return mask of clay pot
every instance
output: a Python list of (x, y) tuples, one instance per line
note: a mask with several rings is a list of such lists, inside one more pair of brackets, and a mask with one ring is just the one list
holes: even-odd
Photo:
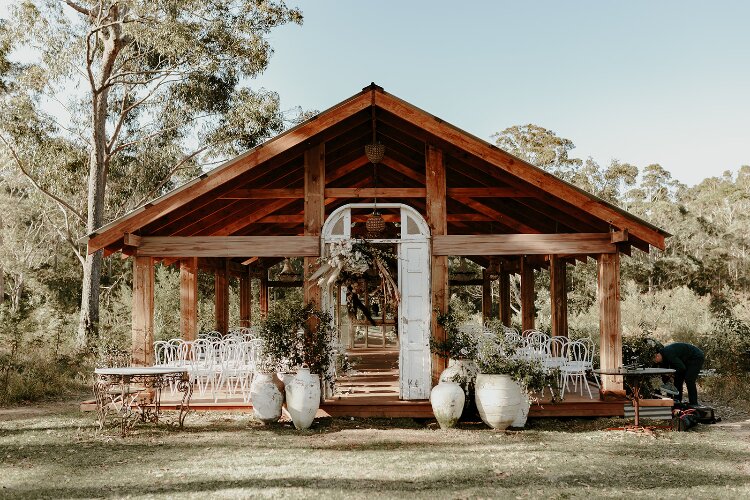
[(435, 417), (442, 429), (446, 429), (454, 427), (460, 418), (464, 408), (465, 397), (464, 390), (459, 384), (452, 382), (441, 382), (433, 388), (430, 395), (430, 400)]
[(478, 374), (476, 381), (475, 396), (476, 404), (483, 422), (494, 429), (503, 430), (510, 426), (518, 415), (522, 397), (521, 388), (509, 375), (491, 374)]
[(303, 365), (289, 384), (286, 385), (286, 406), (289, 413), (296, 428), (301, 430), (309, 428), (312, 424), (320, 404), (321, 393), (320, 382), (320, 378), (318, 374), (311, 374), (309, 368)]
[(253, 378), (251, 386), (251, 400), (253, 407), (254, 417), (264, 423), (269, 423), (276, 422), (280, 418), (283, 401), (283, 394), (278, 388), (276, 380), (278, 380), (275, 373), (257, 373)]
[(511, 427), (518, 428), (523, 428), (525, 425), (529, 414), (530, 406), (530, 402), (528, 398), (528, 395), (522, 392), (521, 403), (519, 407), (518, 413), (514, 421), (512, 422)]

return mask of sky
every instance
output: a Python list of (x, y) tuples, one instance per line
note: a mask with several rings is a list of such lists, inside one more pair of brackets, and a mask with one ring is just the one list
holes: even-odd
[(279, 92), (283, 108), (326, 109), (374, 82), (385, 90), (487, 141), (493, 133), (511, 126), (531, 123), (542, 126), (575, 143), (572, 155), (584, 159), (590, 156), (603, 165), (615, 159), (642, 167), (658, 162), (680, 181), (689, 185), (750, 163), (750, 29), (750, 2), (636, 1), (623, 2), (573, 1), (388, 1), (287, 0), (287, 4), (301, 7), (305, 19), (303, 26), (289, 25), (274, 30), (269, 38), (275, 52), (268, 69), (254, 84)]
[[(284, 25), (268, 35), (275, 53), (266, 72), (250, 84), (279, 92), (283, 108), (326, 109), (375, 82), (385, 90), (481, 138), (490, 140), (492, 134), (511, 126), (532, 123), (549, 129), (577, 145), (570, 155), (584, 159), (591, 157), (604, 166), (614, 159), (643, 167), (658, 162), (680, 181), (689, 185), (750, 163), (750, 30), (746, 29), (750, 13), (750, 1), (634, 0), (626, 2), (583, 0), (516, 2), (505, 1), (387, 0), (286, 0), (288, 5), (302, 8), (304, 25)], [(0, 0), (0, 18), (7, 14), (8, 0)]]

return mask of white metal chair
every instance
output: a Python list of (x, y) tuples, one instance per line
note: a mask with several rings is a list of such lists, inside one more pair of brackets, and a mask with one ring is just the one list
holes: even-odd
[(562, 380), (561, 396), (564, 396), (569, 381), (573, 381), (573, 391), (575, 392), (580, 381), (580, 393), (583, 397), (583, 387), (585, 386), (591, 399), (593, 397), (585, 375), (590, 368), (593, 353), (585, 342), (577, 341), (567, 343), (568, 358), (564, 365), (560, 368)]

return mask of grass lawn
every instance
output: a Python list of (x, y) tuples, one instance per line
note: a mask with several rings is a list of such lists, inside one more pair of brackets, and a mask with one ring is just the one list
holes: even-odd
[(459, 430), (443, 431), (408, 420), (367, 420), (325, 419), (317, 421), (311, 431), (297, 432), (288, 423), (262, 427), (243, 413), (189, 414), (185, 432), (139, 425), (129, 438), (120, 438), (116, 428), (97, 431), (94, 413), (80, 414), (73, 405), (51, 405), (0, 411), (0, 498), (226, 498), (249, 497), (274, 498), (610, 498), (750, 498), (750, 429), (742, 425), (732, 427), (704, 426), (687, 433), (665, 432), (652, 436), (602, 430), (614, 422), (605, 420), (535, 421), (525, 432), (496, 432), (469, 423)]

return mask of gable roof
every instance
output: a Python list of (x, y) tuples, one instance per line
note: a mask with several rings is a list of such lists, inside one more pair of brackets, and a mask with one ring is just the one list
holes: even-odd
[[(212, 235), (242, 234), (249, 226), (264, 218), (290, 224), (289, 232), (299, 208), (293, 199), (273, 199), (274, 189), (299, 187), (302, 152), (312, 144), (331, 141), (331, 165), (338, 165), (331, 177), (326, 172), (326, 182), (356, 188), (368, 185), (369, 171), (355, 178), (355, 173), (369, 164), (362, 153), (362, 145), (370, 141), (370, 114), (375, 110), (378, 114), (378, 130), (384, 130), (389, 141), (385, 166), (392, 169), (390, 181), (399, 185), (416, 186), (424, 182), (424, 163), (419, 154), (420, 144), (435, 144), (445, 150), (456, 182), (479, 186), (489, 185), (504, 186), (511, 192), (507, 201), (479, 202), (457, 188), (452, 199), (456, 211), (476, 212), (474, 219), (488, 218), (498, 224), (488, 230), (498, 232), (559, 232), (586, 232), (587, 228), (627, 230), (635, 246), (647, 252), (649, 244), (663, 250), (667, 232), (509, 153), (442, 120), (372, 84), (360, 92), (302, 123), (104, 226), (87, 236), (89, 253), (105, 248), (111, 252), (123, 248), (123, 237), (129, 233), (148, 235), (190, 235), (200, 231)], [(269, 191), (267, 197), (256, 203), (226, 196), (248, 186)], [(533, 201), (514, 203), (524, 197), (533, 197)], [(529, 223), (529, 213), (535, 214), (534, 224)]]

